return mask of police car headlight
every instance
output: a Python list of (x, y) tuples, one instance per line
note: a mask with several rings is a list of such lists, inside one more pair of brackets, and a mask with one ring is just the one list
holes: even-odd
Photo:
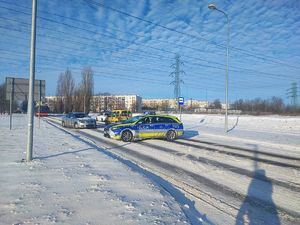
[(113, 128), (112, 126), (111, 130), (114, 132), (118, 131), (118, 128)]

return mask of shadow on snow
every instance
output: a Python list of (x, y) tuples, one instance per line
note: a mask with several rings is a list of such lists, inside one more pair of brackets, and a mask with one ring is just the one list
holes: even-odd
[[(259, 168), (257, 162), (258, 161), (254, 161), (254, 168), (253, 177), (249, 185), (246, 197), (241, 205), (236, 218), (236, 225), (242, 225), (246, 224), (251, 225), (258, 224), (262, 224), (279, 225), (280, 223), (276, 206), (272, 199), (273, 187), (272, 182), (267, 178), (265, 174), (265, 170)], [(254, 153), (254, 157), (257, 158), (258, 156), (257, 149), (257, 145)]]

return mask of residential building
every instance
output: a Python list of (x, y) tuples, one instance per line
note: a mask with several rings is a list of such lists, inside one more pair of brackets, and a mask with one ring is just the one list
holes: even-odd
[(91, 100), (91, 110), (95, 112), (98, 112), (104, 110), (125, 109), (130, 110), (133, 112), (137, 112), (141, 111), (142, 105), (142, 97), (141, 97), (137, 95), (101, 95), (97, 96), (93, 96)]
[[(152, 109), (165, 111), (168, 110), (176, 109), (178, 106), (177, 101), (174, 99), (143, 99), (142, 102), (143, 109)], [(191, 99), (187, 100), (186, 99), (183, 108), (186, 109), (205, 108), (207, 108), (209, 103), (207, 101), (203, 101)]]

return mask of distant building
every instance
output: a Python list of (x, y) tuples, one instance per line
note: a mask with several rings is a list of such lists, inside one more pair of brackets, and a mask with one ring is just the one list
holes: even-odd
[(169, 109), (173, 109), (177, 107), (176, 101), (173, 99), (143, 99), (142, 101), (142, 105), (143, 109), (147, 110), (148, 109), (162, 110), (165, 111)]
[[(152, 109), (165, 111), (170, 109), (171, 110), (176, 109), (178, 106), (177, 101), (174, 99), (143, 99), (142, 101), (142, 105), (143, 109), (147, 110), (148, 109)], [(183, 108), (186, 109), (206, 108), (207, 108), (209, 103), (207, 101), (203, 101), (191, 99), (188, 99), (187, 101), (186, 99)]]
[(63, 112), (64, 110), (63, 103), (64, 98), (60, 96), (46, 96), (45, 99), (45, 103), (48, 105), (50, 112)]
[(125, 109), (130, 110), (133, 112), (140, 112), (142, 107), (142, 97), (141, 97), (137, 95), (100, 95), (98, 96), (93, 96), (91, 100), (91, 110), (95, 112), (99, 112), (103, 110), (104, 110)]
[(204, 110), (204, 108), (208, 108), (209, 102), (207, 101), (202, 101), (193, 99), (189, 99), (185, 101), (185, 103), (184, 108), (189, 109), (203, 108)]
[[(99, 112), (103, 110), (123, 109), (130, 110), (133, 112), (137, 112), (141, 111), (142, 105), (142, 99), (140, 96), (136, 95), (101, 95), (97, 96), (92, 96), (91, 101), (90, 110), (94, 112)], [(63, 112), (64, 110), (64, 101), (63, 97), (57, 96), (48, 96), (44, 98), (51, 112)]]

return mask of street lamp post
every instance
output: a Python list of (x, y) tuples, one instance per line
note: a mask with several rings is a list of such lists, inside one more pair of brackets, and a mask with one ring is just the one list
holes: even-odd
[(226, 63), (226, 71), (225, 88), (225, 131), (227, 134), (228, 130), (228, 82), (229, 64), (229, 50), (230, 32), (230, 24), (228, 14), (227, 14), (223, 11), (217, 8), (215, 4), (209, 4), (208, 7), (209, 9), (218, 11), (225, 15), (225, 16), (227, 20), (227, 38)]

